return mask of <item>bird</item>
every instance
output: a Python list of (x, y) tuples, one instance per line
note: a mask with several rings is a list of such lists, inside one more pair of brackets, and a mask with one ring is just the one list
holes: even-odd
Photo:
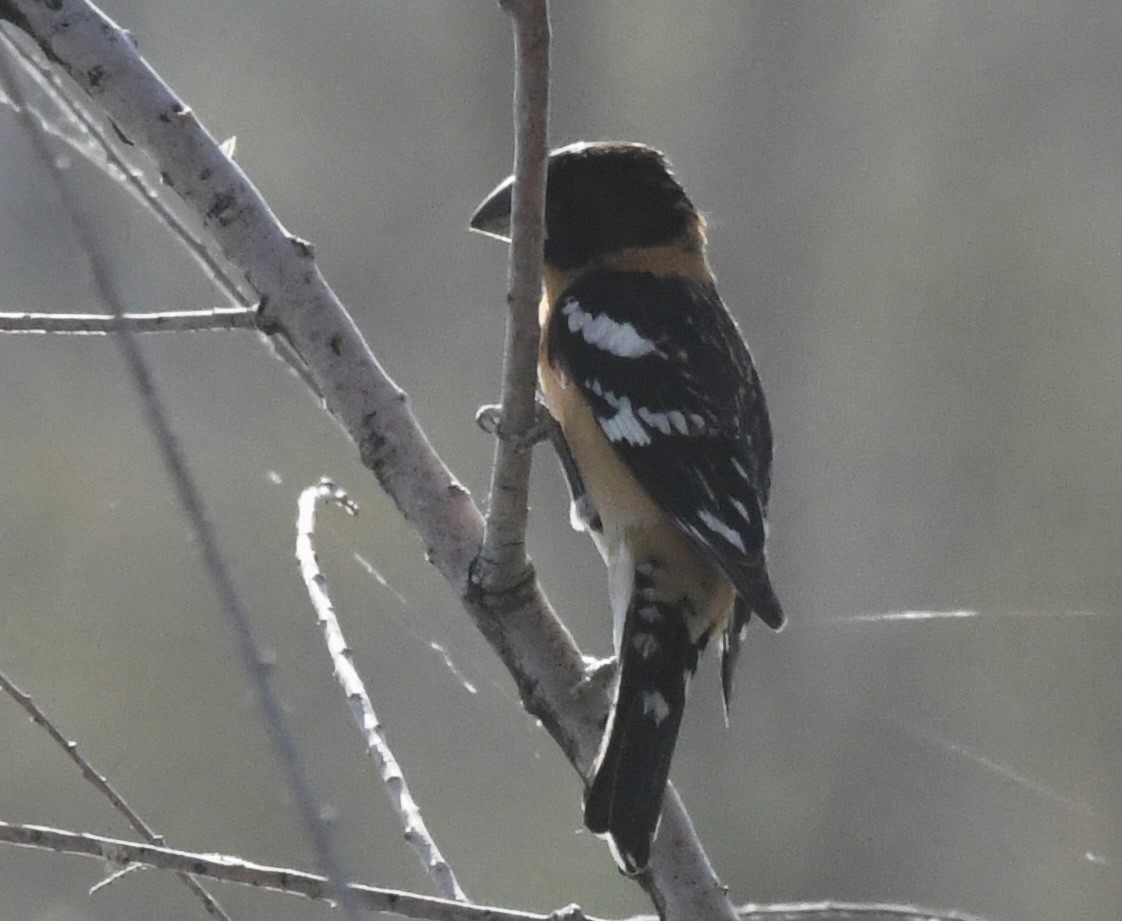
[[(613, 702), (586, 787), (583, 822), (592, 833), (606, 837), (621, 872), (634, 877), (648, 867), (689, 684), (704, 648), (715, 638), (719, 643), (726, 724), (737, 660), (752, 614), (777, 631), (785, 617), (769, 577), (765, 552), (773, 441), (764, 393), (747, 343), (719, 294), (707, 256), (706, 222), (659, 149), (635, 142), (577, 142), (551, 151), (547, 160), (538, 378), (545, 405), (561, 432), (560, 447), (569, 457), (573, 526), (589, 533), (606, 564), (618, 673)], [(506, 178), (484, 199), (470, 220), (471, 230), (505, 240), (510, 239), (513, 177)]]

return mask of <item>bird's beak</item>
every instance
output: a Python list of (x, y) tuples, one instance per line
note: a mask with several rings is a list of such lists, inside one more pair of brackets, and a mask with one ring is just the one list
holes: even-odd
[(513, 177), (508, 177), (495, 188), (480, 204), (471, 218), (469, 224), (471, 230), (506, 241), (511, 239), (511, 220)]

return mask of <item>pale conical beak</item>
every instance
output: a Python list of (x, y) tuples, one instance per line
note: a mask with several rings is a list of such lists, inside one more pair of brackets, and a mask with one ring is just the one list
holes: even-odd
[(470, 219), (469, 226), (471, 230), (509, 242), (511, 234), (511, 220), (513, 177), (509, 177), (502, 182), (484, 199)]

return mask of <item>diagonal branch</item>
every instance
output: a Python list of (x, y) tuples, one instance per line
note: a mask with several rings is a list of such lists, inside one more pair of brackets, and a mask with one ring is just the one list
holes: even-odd
[[(80, 770), (84, 778), (97, 790), (123, 815), (130, 826), (150, 844), (161, 846), (165, 845), (165, 839), (151, 828), (129, 805), (103, 774), (96, 770), (81, 752), (76, 743), (67, 739), (27, 693), (21, 690), (0, 670), (0, 688), (27, 712), (33, 722), (44, 729), (53, 741), (59, 745)], [(231, 921), (228, 914), (207, 890), (188, 872), (178, 872), (180, 879), (202, 902), (205, 909), (208, 913), (225, 921)]]
[(61, 75), (42, 60), (42, 56), (34, 54), (7, 36), (0, 34), (0, 45), (15, 57), (24, 70), (47, 95), (72, 129), (72, 133), (58, 131), (27, 103), (11, 102), (23, 115), (37, 119), (41, 132), (54, 134), (112, 178), (117, 181), (168, 230), (172, 233), (205, 274), (232, 303), (248, 308), (252, 303), (228, 269), (168, 205), (142, 171), (128, 162), (111, 139), (110, 131), (91, 115), (85, 104), (67, 90)]

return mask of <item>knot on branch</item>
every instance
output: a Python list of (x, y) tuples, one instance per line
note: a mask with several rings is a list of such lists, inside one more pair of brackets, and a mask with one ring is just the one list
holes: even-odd
[[(365, 415), (356, 439), (362, 464), (373, 472), (381, 483), (383, 469), (393, 454), (394, 444), (385, 432), (384, 411), (376, 409)], [(406, 402), (406, 395), (400, 390), (392, 397), (392, 402), (399, 405)]]

